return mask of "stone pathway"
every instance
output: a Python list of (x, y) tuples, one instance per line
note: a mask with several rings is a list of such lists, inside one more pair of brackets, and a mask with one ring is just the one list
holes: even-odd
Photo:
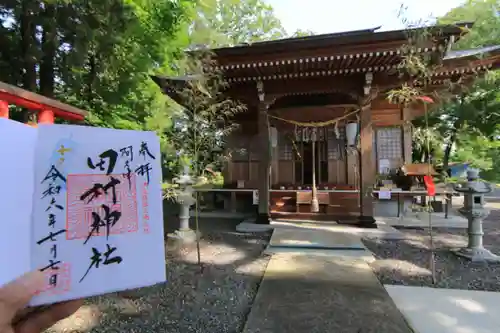
[(405, 320), (364, 259), (370, 256), (370, 252), (365, 249), (358, 234), (348, 233), (335, 229), (310, 229), (275, 227), (267, 253), (273, 253), (246, 324), (243, 333), (293, 333), (297, 332), (318, 333), (328, 332), (353, 333), (389, 332), (394, 333), (412, 333)]
[(500, 329), (500, 317), (497, 312), (500, 302), (500, 293), (492, 292), (465, 290), (432, 288), (385, 285), (387, 290), (400, 310), (401, 310), (416, 333), (497, 333)]
[(389, 332), (394, 333), (412, 333), (403, 317), (383, 287), (376, 278), (367, 263), (362, 260), (337, 256), (322, 256), (309, 253), (280, 253), (273, 256), (268, 266), (243, 333), (322, 333), (326, 332), (353, 333)]
[[(274, 231), (266, 253), (272, 255), (243, 333), (270, 333), (319, 332), (360, 333), (378, 332), (431, 333), (491, 333), (499, 331), (500, 319), (496, 310), (500, 303), (500, 293), (490, 292), (387, 285), (382, 286), (366, 262), (375, 260), (371, 252), (364, 247), (360, 237), (404, 239), (404, 235), (390, 226), (398, 224), (389, 218), (380, 222), (381, 228), (373, 231), (329, 224), (308, 223), (274, 222), (271, 227)], [(437, 217), (435, 225), (459, 228), (465, 228), (464, 221)], [(422, 221), (415, 219), (409, 222), (415, 226), (424, 226)]]

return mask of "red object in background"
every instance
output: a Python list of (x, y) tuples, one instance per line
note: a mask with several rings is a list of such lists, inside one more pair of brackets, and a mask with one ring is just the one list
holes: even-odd
[(55, 120), (54, 113), (52, 110), (48, 109), (42, 109), (38, 114), (38, 123), (47, 124), (54, 124)]
[(0, 100), (0, 118), (9, 118), (9, 104), (6, 102), (2, 100)]
[(434, 101), (431, 97), (425, 96), (420, 96), (416, 98), (426, 103), (434, 103)]
[(430, 196), (435, 196), (436, 192), (435, 185), (431, 176), (424, 176), (424, 182), (427, 190), (427, 194)]
[(84, 120), (87, 112), (71, 106), (22, 89), (2, 82), (0, 80), (0, 118), (9, 118), (9, 104), (16, 105), (37, 113), (38, 122), (41, 123), (53, 124), (56, 117), (68, 120), (75, 120), (80, 121)]

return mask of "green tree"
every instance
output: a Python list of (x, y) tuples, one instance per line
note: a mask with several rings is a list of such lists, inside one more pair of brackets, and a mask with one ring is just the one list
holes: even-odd
[(470, 162), (472, 167), (479, 168), (490, 173), (494, 166), (494, 156), (493, 151), (498, 152), (499, 144), (499, 140), (492, 140), (479, 134), (469, 134), (469, 131), (464, 131), (464, 133), (459, 133), (457, 143), (457, 150), (451, 157), (451, 161), (462, 162)]
[[(171, 135), (172, 116), (180, 114), (179, 107), (167, 98), (150, 78), (150, 73), (175, 76), (186, 72), (184, 50), (194, 44), (204, 44), (212, 46), (231, 45), (283, 37), (284, 31), (278, 19), (274, 16), (272, 8), (260, 0), (160, 0), (156, 1), (142, 0), (22, 0), (4, 0), (0, 4), (0, 80), (62, 101), (89, 111), (90, 115), (86, 121), (88, 125), (141, 130), (156, 130), (161, 136), (166, 168), (175, 149)], [(28, 112), (13, 112), (13, 117), (26, 122), (32, 115)]]
[(201, 52), (189, 58), (186, 65), (190, 74), (185, 80), (179, 82), (177, 92), (183, 102), (183, 109), (177, 115), (172, 133), (172, 141), (176, 152), (191, 160), (192, 169), (196, 176), (202, 176), (207, 168), (220, 168), (222, 162), (229, 156), (225, 141), (229, 134), (237, 128), (237, 124), (232, 121), (233, 117), (246, 109), (243, 104), (224, 95), (224, 91), (227, 85), (224, 81), (222, 75), (216, 68), (216, 64), (208, 52)]
[(467, 0), (463, 5), (453, 9), (442, 17), (438, 19), (438, 23), (443, 24), (453, 24), (459, 22), (474, 22), (473, 28), (469, 31), (467, 35), (458, 42), (454, 47), (456, 49), (466, 49), (486, 46), (489, 45), (498, 45), (500, 42), (500, 0)]
[(262, 0), (200, 0), (198, 5), (195, 9), (194, 21), (189, 26), (190, 43), (211, 47), (224, 46), (232, 46), (260, 41), (277, 39), (285, 37), (286, 33), (279, 20), (274, 14), (273, 8)]
[[(90, 124), (113, 127), (131, 127), (133, 122), (141, 122), (158, 107), (161, 95), (149, 81), (148, 72), (157, 67), (161, 68), (172, 62), (172, 51), (168, 42), (184, 17), (184, 11), (190, 1), (176, 1), (162, 0), (154, 2), (139, 0), (112, 0), (108, 1), (88, 0), (55, 0), (49, 1), (27, 0), (23, 1), (6, 1), (0, 7), (2, 35), (1, 64), (0, 79), (50, 97), (54, 97), (91, 111)], [(36, 37), (35, 32), (42, 36)]]
[[(0, 80), (55, 98), (89, 111), (90, 115), (86, 121), (88, 125), (118, 128), (157, 130), (161, 134), (164, 149), (168, 149), (168, 139), (164, 134), (170, 123), (172, 109), (159, 89), (150, 79), (149, 74), (156, 70), (175, 73), (176, 69), (171, 66), (182, 51), (182, 44), (177, 41), (178, 30), (187, 19), (194, 2), (189, 0), (159, 0), (154, 2), (143, 0), (63, 0), (41, 1), (37, 0), (9, 1), (0, 4), (0, 40), (2, 44), (0, 51)], [(14, 113), (18, 120), (27, 120), (25, 116)]]
[[(438, 92), (441, 98), (441, 104), (437, 104), (427, 116), (413, 121), (415, 127), (414, 136), (414, 158), (420, 162), (426, 160), (428, 155), (432, 154), (435, 162), (442, 162), (443, 166), (447, 167), (450, 161), (471, 162), (486, 169), (492, 166), (490, 155), (496, 149), (496, 140), (498, 133), (499, 114), (498, 110), (500, 101), (497, 87), (500, 82), (498, 73), (489, 73), (483, 78), (475, 79), (473, 84), (462, 82), (451, 84), (442, 91)], [(453, 50), (461, 50), (500, 44), (499, 31), (500, 21), (496, 10), (498, 2), (490, 0), (478, 1), (472, 0), (467, 2), (462, 6), (452, 10), (446, 15), (438, 20), (440, 24), (452, 24), (465, 21), (475, 21), (473, 28), (453, 46)], [(420, 74), (433, 69), (424, 60)], [(428, 152), (427, 144), (424, 137), (431, 137), (430, 146), (431, 152)], [(421, 91), (417, 95), (425, 93)]]
[[(488, 150), (497, 150), (496, 142), (498, 133), (498, 124), (500, 120), (500, 95), (497, 88), (500, 83), (500, 77), (498, 73), (490, 73), (484, 78), (478, 79), (470, 88), (463, 90), (450, 101), (440, 107), (432, 117), (433, 127), (443, 136), (445, 146), (443, 160), (443, 166), (447, 166), (449, 161), (467, 161), (487, 169), (492, 167), (491, 160)], [(452, 46), (454, 50), (460, 50), (483, 47), (500, 44), (500, 19), (499, 15), (500, 1), (496, 0), (469, 0), (463, 5), (452, 10), (438, 21), (443, 24), (450, 24), (462, 21), (475, 21), (474, 27), (459, 42)]]
[[(179, 29), (175, 39), (180, 48), (196, 50), (201, 54), (205, 54), (207, 48), (235, 45), (257, 41), (285, 37), (285, 32), (279, 21), (274, 15), (272, 7), (259, 0), (203, 0), (190, 9), (189, 15), (192, 19), (184, 22), (183, 27)], [(204, 112), (199, 112), (199, 108), (208, 108), (207, 102), (214, 102), (205, 97), (193, 111), (199, 114), (194, 120), (191, 108), (176, 108), (172, 106), (175, 123), (172, 131), (167, 131), (166, 135), (172, 142), (171, 148), (168, 152), (169, 168), (169, 174), (176, 174), (181, 170), (180, 162), (177, 156), (181, 148), (188, 159), (195, 160), (199, 159), (199, 169), (204, 170), (208, 165), (216, 170), (220, 169), (224, 150), (224, 136), (220, 133), (229, 131), (229, 126), (223, 131), (211, 127), (221, 125), (220, 119)], [(208, 144), (208, 146), (197, 153), (198, 157), (194, 158), (194, 148), (182, 147), (187, 144), (193, 147), (192, 136), (180, 130), (190, 124), (196, 127), (200, 120), (203, 124), (205, 130), (198, 132), (209, 137), (203, 139), (197, 144)], [(207, 75), (212, 78), (204, 78), (194, 81), (189, 81), (182, 93), (187, 101), (193, 101), (198, 87), (190, 84), (211, 81), (208, 90), (215, 90), (222, 89), (224, 85), (219, 79), (214, 81), (214, 74), (211, 70)], [(188, 56), (180, 56), (176, 62), (176, 75), (191, 77), (201, 74), (195, 60)], [(226, 103), (234, 103), (229, 100), (224, 101), (221, 94), (217, 93), (219, 99), (216, 103), (215, 109)], [(157, 74), (168, 77), (169, 72), (159, 69)], [(213, 133), (217, 134), (217, 140), (212, 137)], [(203, 151), (207, 151), (208, 156), (203, 156)], [(222, 112), (223, 117), (229, 116)], [(194, 91), (189, 92), (192, 87)]]

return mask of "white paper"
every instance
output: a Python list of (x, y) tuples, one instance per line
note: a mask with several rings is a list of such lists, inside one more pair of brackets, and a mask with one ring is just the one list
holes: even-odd
[[(154, 132), (140, 132), (78, 126), (58, 125), (39, 125), (34, 167), (35, 175), (33, 201), (33, 230), (31, 268), (45, 268), (48, 287), (32, 300), (31, 305), (47, 304), (72, 299), (146, 286), (165, 281), (165, 259), (161, 183), (161, 161), (159, 141)], [(111, 158), (100, 155), (106, 152), (117, 154), (116, 163), (113, 170), (109, 169)], [(100, 189), (98, 195), (90, 194), (83, 198), (94, 186)], [(149, 185), (146, 173), (141, 173), (149, 163)], [(46, 268), (56, 261), (58, 269)], [(99, 261), (92, 263), (93, 253)], [(127, 160), (130, 171), (130, 178), (127, 169)], [(115, 181), (115, 197), (112, 189)], [(151, 155), (144, 151), (146, 147)], [(50, 239), (51, 233), (56, 234)]]
[(257, 205), (259, 202), (259, 195), (258, 190), (254, 190), (252, 191), (253, 197), (253, 205)]
[(390, 170), (390, 161), (387, 159), (380, 159), (379, 162), (379, 173), (382, 174), (388, 174)]
[(391, 191), (379, 191), (379, 196), (378, 194), (379, 199), (383, 200), (387, 200), (391, 199)]
[(3, 226), (0, 238), (0, 286), (5, 284), (22, 275), (30, 270), (31, 213), (34, 178), (33, 168), (34, 162), (35, 143), (37, 138), (37, 130), (24, 124), (0, 117), (0, 135), (2, 139), (0, 143), (0, 155), (2, 159), (0, 170), (2, 190), (0, 192), (1, 225)]

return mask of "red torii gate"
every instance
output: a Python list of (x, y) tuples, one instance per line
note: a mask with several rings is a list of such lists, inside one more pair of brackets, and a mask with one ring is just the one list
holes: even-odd
[(60, 118), (66, 120), (83, 121), (87, 115), (87, 111), (82, 110), (77, 108), (20, 88), (4, 83), (0, 81), (0, 118), (9, 118), (9, 104), (12, 104), (32, 110), (37, 111), (37, 123), (53, 124), (56, 118)]

